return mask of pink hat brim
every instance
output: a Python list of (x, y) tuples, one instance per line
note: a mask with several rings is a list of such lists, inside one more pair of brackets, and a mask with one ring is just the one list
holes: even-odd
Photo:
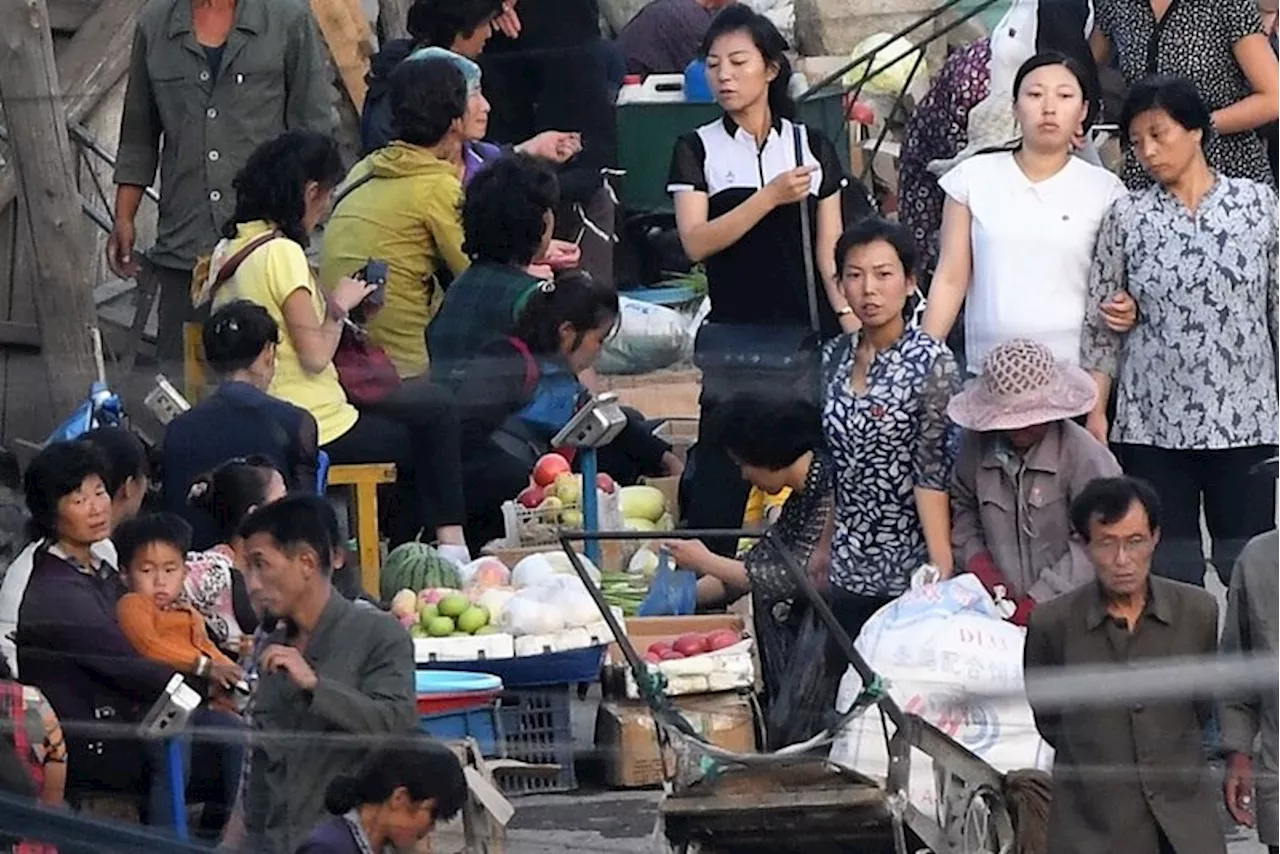
[(1097, 388), (1091, 376), (1078, 366), (1060, 366), (1057, 377), (1047, 385), (1022, 395), (1000, 398), (989, 393), (980, 376), (968, 382), (964, 390), (951, 399), (946, 412), (951, 420), (962, 428), (978, 432), (1013, 430), (1085, 415), (1093, 409), (1097, 399)]

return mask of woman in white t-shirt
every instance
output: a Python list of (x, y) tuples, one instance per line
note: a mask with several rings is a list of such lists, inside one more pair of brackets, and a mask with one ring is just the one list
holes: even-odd
[(965, 300), (965, 362), (970, 373), (978, 371), (989, 350), (1010, 339), (1027, 338), (1048, 346), (1059, 360), (1074, 364), (1078, 361), (1093, 249), (1102, 217), (1113, 201), (1126, 192), (1117, 176), (1072, 154), (1078, 140), (1083, 137), (1090, 96), (1089, 75), (1075, 60), (1057, 52), (1041, 52), (1022, 64), (1014, 80), (1015, 115), (1023, 135), (1016, 149), (987, 152), (967, 158), (941, 177), (939, 184), (947, 195), (940, 237), (940, 259), (932, 281), (923, 329), (938, 340), (947, 337)]

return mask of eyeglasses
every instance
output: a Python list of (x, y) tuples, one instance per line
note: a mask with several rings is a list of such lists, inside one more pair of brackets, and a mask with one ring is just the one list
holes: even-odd
[(1153, 549), (1155, 542), (1154, 537), (1147, 535), (1134, 535), (1126, 538), (1108, 537), (1094, 540), (1089, 543), (1090, 550), (1109, 557), (1118, 557), (1122, 551), (1132, 555), (1144, 555)]

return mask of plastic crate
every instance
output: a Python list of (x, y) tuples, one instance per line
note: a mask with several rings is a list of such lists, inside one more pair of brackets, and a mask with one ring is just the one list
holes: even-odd
[(561, 769), (553, 776), (501, 774), (496, 781), (505, 795), (537, 794), (574, 791), (578, 786), (574, 764), (574, 747), (570, 712), (571, 684), (563, 684), (533, 689), (506, 690), (499, 711), (507, 758), (534, 764), (556, 764)]
[(502, 729), (499, 712), (500, 703), (490, 701), (484, 705), (464, 710), (433, 714), (421, 715), (419, 719), (419, 730), (439, 740), (458, 740), (470, 737), (476, 741), (484, 757), (496, 757), (501, 755), (503, 746)]
[(487, 673), (499, 677), (506, 688), (554, 687), (568, 683), (595, 682), (599, 680), (606, 646), (593, 646), (581, 649), (515, 658), (464, 662), (426, 662), (419, 665), (419, 670), (460, 670)]

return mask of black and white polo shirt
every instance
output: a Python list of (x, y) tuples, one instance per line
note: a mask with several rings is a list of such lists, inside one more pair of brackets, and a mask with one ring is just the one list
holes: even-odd
[[(708, 220), (715, 219), (736, 207), (780, 174), (799, 165), (816, 165), (808, 201), (812, 236), (815, 240), (817, 202), (839, 192), (848, 182), (833, 144), (819, 131), (801, 125), (802, 149), (797, 155), (792, 121), (778, 117), (762, 146), (727, 115), (680, 137), (674, 147), (667, 188), (669, 193), (700, 192), (708, 195)], [(793, 204), (774, 209), (733, 245), (705, 260), (712, 307), (710, 321), (729, 323), (808, 324), (808, 303), (803, 262), (800, 207)], [(840, 329), (820, 281), (816, 282), (822, 331), (834, 335)]]

